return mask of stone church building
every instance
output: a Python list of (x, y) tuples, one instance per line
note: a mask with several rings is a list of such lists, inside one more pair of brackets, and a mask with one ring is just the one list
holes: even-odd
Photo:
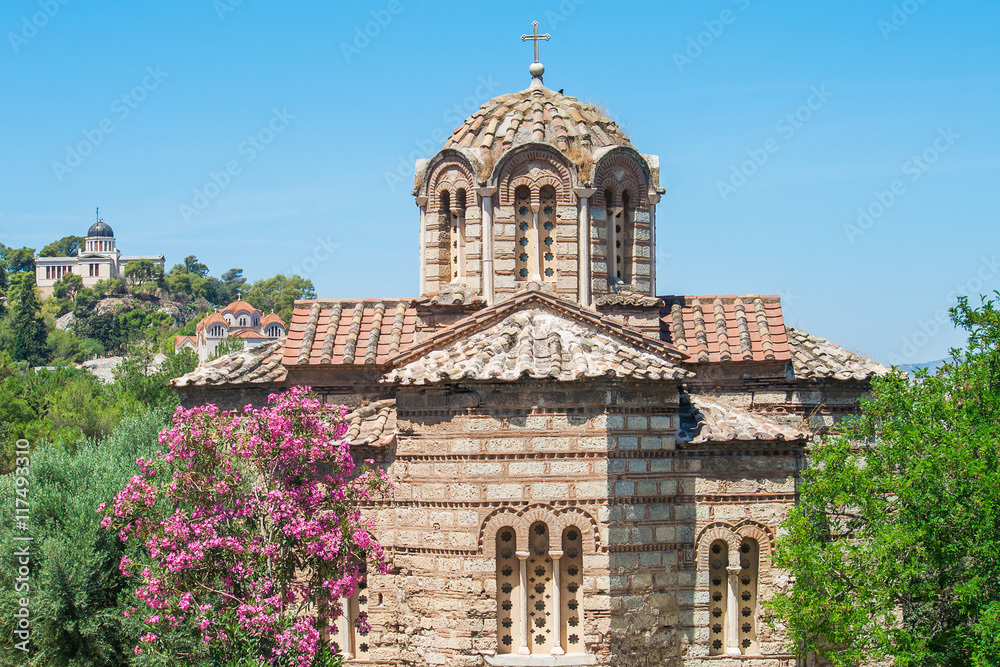
[(762, 600), (789, 582), (771, 563), (779, 524), (796, 498), (796, 480), (808, 441), (854, 413), (873, 376), (888, 370), (821, 338), (786, 327), (777, 295), (660, 295), (655, 274), (657, 206), (663, 193), (658, 157), (640, 152), (618, 126), (594, 107), (545, 87), (537, 57), (528, 89), (491, 99), (461, 125), (432, 159), (418, 161), (413, 193), (419, 210), (420, 296), (407, 299), (321, 299), (297, 302), (286, 338), (216, 360), (175, 381), (188, 405), (210, 401), (227, 408), (263, 402), (267, 394), (292, 385), (309, 385), (329, 402), (351, 408), (349, 436), (359, 459), (373, 458), (395, 483), (393, 497), (370, 508), (392, 564), (389, 575), (373, 575), (349, 604), (351, 616), (367, 615), (373, 629), (363, 637), (346, 628), (334, 639), (355, 663), (410, 666), (559, 665), (782, 667), (799, 664), (794, 651), (763, 620)]

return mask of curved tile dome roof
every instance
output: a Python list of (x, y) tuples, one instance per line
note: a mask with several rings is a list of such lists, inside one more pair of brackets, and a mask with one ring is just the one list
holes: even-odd
[(92, 238), (92, 237), (107, 238), (114, 238), (114, 233), (111, 227), (102, 221), (98, 221), (89, 228), (87, 237)]
[(497, 97), (484, 104), (460, 126), (446, 142), (443, 148), (481, 148), (503, 152), (517, 145), (530, 142), (542, 142), (552, 144), (564, 152), (574, 148), (589, 150), (609, 146), (631, 145), (628, 136), (596, 107), (538, 85), (534, 84), (526, 90)]

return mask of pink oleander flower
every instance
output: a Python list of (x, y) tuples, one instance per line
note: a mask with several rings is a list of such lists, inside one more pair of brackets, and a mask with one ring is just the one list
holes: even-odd
[[(267, 407), (246, 406), (242, 412), (225, 412), (212, 405), (176, 410), (170, 426), (158, 435), (163, 452), (136, 461), (138, 471), (109, 505), (101, 506), (103, 528), (117, 530), (122, 542), (135, 538), (144, 549), (144, 557), (123, 557), (118, 567), (124, 575), (137, 577), (136, 594), (150, 612), (144, 619), (147, 631), (135, 653), (175, 631), (196, 631), (203, 643), (224, 651), (241, 642), (254, 641), (265, 647), (259, 661), (309, 667), (324, 646), (319, 628), (330, 627), (342, 613), (341, 598), (352, 595), (362, 577), (360, 564), (366, 561), (369, 573), (386, 570), (386, 557), (360, 507), (385, 497), (390, 487), (385, 474), (366, 461), (358, 468), (345, 441), (347, 408), (325, 406), (303, 387), (270, 396)], [(299, 614), (303, 602), (312, 613)]]

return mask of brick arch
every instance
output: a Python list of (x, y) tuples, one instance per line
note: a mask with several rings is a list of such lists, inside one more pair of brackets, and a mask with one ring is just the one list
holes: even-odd
[(589, 554), (597, 553), (600, 546), (599, 530), (597, 522), (593, 517), (581, 510), (570, 508), (558, 515), (561, 525), (559, 529), (559, 537), (561, 542), (562, 535), (566, 528), (573, 526), (580, 530), (582, 538), (584, 553)]
[(471, 169), (464, 161), (457, 158), (449, 158), (435, 166), (429, 181), (428, 191), (428, 212), (435, 213), (440, 212), (440, 196), (442, 191), (449, 191), (453, 206), (457, 201), (457, 194), (459, 190), (464, 190), (466, 194), (465, 208), (474, 203), (469, 201), (470, 196), (475, 186), (475, 181)]
[[(616, 207), (621, 205), (621, 191), (628, 189), (634, 200), (633, 205), (637, 208), (648, 208), (648, 191), (651, 181), (651, 176), (646, 163), (631, 150), (622, 148), (613, 151), (601, 159), (595, 170), (594, 183), (599, 183), (597, 197), (595, 205), (606, 206), (603, 193), (609, 181), (619, 186), (615, 189)], [(613, 173), (619, 169), (624, 170), (624, 176), (620, 179)]]
[(528, 532), (534, 521), (542, 521), (549, 526), (550, 534), (561, 539), (563, 531), (571, 525), (580, 529), (583, 539), (585, 553), (596, 553), (601, 546), (597, 521), (589, 514), (577, 508), (567, 508), (559, 511), (547, 504), (534, 504), (517, 510), (508, 507), (498, 508), (489, 514), (481, 524), (478, 542), (480, 552), (489, 557), (495, 557), (495, 537), (498, 530), (508, 526), (515, 529), (518, 551), (528, 551)]
[(547, 147), (529, 145), (517, 150), (508, 152), (501, 161), (496, 170), (499, 195), (499, 205), (512, 205), (514, 200), (514, 190), (519, 185), (528, 185), (532, 192), (532, 202), (535, 203), (541, 186), (548, 184), (555, 187), (558, 205), (571, 205), (575, 203), (572, 174), (563, 156), (559, 153)]
[(711, 544), (717, 540), (724, 540), (728, 545), (730, 553), (737, 553), (740, 541), (738, 536), (731, 527), (726, 524), (718, 523), (708, 525), (703, 529), (696, 540), (696, 546), (698, 557), (698, 570), (708, 570), (709, 566), (709, 551)]
[(508, 509), (500, 509), (488, 516), (482, 525), (480, 532), (480, 551), (487, 557), (496, 558), (496, 535), (502, 528), (509, 527), (513, 528), (515, 533), (515, 551), (527, 551), (528, 545), (528, 531), (529, 525), (515, 511)]
[(766, 526), (750, 520), (746, 520), (737, 525), (733, 530), (741, 537), (754, 539), (758, 544), (759, 552), (762, 557), (766, 555), (770, 556), (772, 552), (773, 536), (769, 528)]
[(519, 186), (526, 186), (530, 192), (530, 198), (532, 209), (536, 211), (540, 209), (540, 197), (541, 189), (547, 185), (553, 187), (556, 193), (556, 200), (559, 201), (559, 194), (561, 186), (560, 180), (554, 176), (550, 175), (545, 175), (535, 178), (523, 175), (510, 181), (508, 185), (510, 200), (513, 204), (514, 198), (514, 194)]

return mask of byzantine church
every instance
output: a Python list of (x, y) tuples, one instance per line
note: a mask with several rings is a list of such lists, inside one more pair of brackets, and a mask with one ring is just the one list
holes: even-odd
[(780, 298), (772, 295), (661, 295), (655, 273), (657, 205), (662, 195), (658, 157), (638, 151), (618, 126), (593, 106), (545, 87), (535, 26), (536, 57), (527, 89), (491, 99), (461, 125), (432, 159), (417, 161), (413, 194), (419, 209), (419, 295), (409, 299), (320, 299), (296, 302), (286, 337), (219, 358), (174, 381), (188, 406), (210, 401), (226, 409), (265, 402), (268, 394), (295, 385), (308, 385), (329, 404), (348, 406), (349, 438), (358, 459), (374, 459), (395, 485), (391, 497), (367, 507), (392, 566), (387, 574), (371, 573), (346, 606), (351, 619), (366, 616), (372, 629), (363, 635), (346, 622), (332, 639), (353, 663), (408, 666), (557, 665), (790, 667), (800, 663), (783, 635), (765, 623), (761, 601), (790, 583), (771, 561), (780, 523), (796, 500), (796, 480), (811, 440), (858, 411), (859, 399), (886, 368), (817, 336), (785, 326)]

